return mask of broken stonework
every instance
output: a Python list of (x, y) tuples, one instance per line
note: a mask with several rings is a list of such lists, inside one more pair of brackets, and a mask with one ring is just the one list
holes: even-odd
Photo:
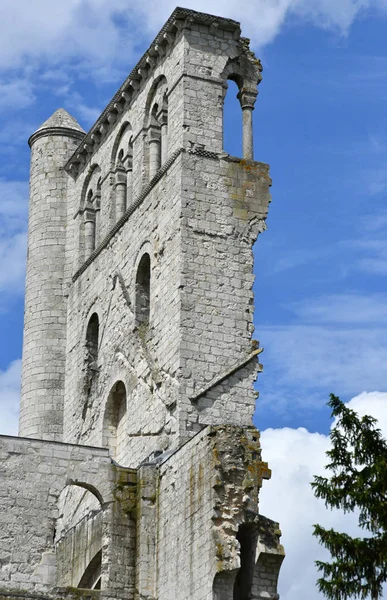
[[(87, 135), (67, 112), (60, 108), (30, 137), (31, 159), (29, 231), (20, 423), (20, 437), (0, 436), (0, 523), (0, 598), (48, 598), (125, 599), (237, 600), (278, 598), (277, 579), (284, 554), (278, 525), (259, 513), (259, 490), (271, 472), (261, 458), (258, 432), (251, 424), (257, 394), (253, 385), (263, 366), (258, 362), (262, 349), (253, 337), (253, 244), (265, 228), (271, 185), (268, 165), (253, 160), (252, 116), (262, 69), (235, 21), (177, 8)], [(243, 158), (231, 157), (223, 151), (223, 104), (229, 79), (236, 82), (243, 116)]]

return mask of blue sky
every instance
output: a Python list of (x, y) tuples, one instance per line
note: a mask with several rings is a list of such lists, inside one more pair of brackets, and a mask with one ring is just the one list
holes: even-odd
[[(315, 597), (313, 560), (320, 551), (311, 541), (309, 520), (297, 513), (303, 500), (312, 508), (310, 520), (324, 512), (311, 498), (308, 481), (323, 464), (330, 422), (325, 404), (331, 390), (361, 411), (374, 413), (386, 429), (387, 301), (386, 279), (387, 273), (387, 0), (194, 0), (179, 4), (240, 20), (264, 66), (263, 79), (254, 115), (255, 159), (270, 163), (273, 183), (267, 230), (261, 235), (255, 249), (256, 336), (264, 347), (264, 372), (257, 382), (260, 395), (255, 419), (274, 470), (272, 486), (262, 500), (269, 508), (288, 485), (290, 502), (277, 508), (284, 533), (284, 543), (294, 548), (284, 565), (281, 593), (286, 600)], [(87, 131), (174, 8), (174, 1), (72, 0), (62, 3), (3, 0), (0, 34), (0, 432), (16, 434), (22, 336), (24, 271), (28, 191), (29, 151), (26, 138), (58, 108), (65, 107)], [(231, 85), (226, 102), (226, 151), (240, 155), (240, 111)], [(304, 544), (295, 545), (292, 524), (295, 518), (306, 527)], [(307, 574), (296, 586), (290, 572), (303, 560)], [(289, 471), (288, 458), (293, 449), (297, 458)]]

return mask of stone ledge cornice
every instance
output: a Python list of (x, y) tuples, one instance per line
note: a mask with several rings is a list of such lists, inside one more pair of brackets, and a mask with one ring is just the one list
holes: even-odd
[(145, 53), (113, 97), (96, 122), (86, 135), (77, 149), (65, 165), (65, 170), (72, 176), (76, 178), (86, 165), (93, 154), (113, 128), (123, 110), (129, 108), (135, 98), (148, 80), (155, 68), (166, 53), (168, 46), (173, 46), (179, 34), (183, 29), (190, 28), (193, 24), (206, 25), (211, 27), (212, 34), (223, 30), (233, 32), (235, 39), (239, 39), (241, 30), (239, 22), (229, 19), (178, 7), (174, 11)]
[(73, 447), (74, 449), (87, 450), (96, 450), (101, 452), (101, 455), (109, 457), (109, 449), (98, 446), (82, 445), (78, 443), (65, 442), (53, 440), (46, 440), (38, 438), (34, 438), (21, 436), (15, 436), (4, 434), (0, 435), (0, 441), (4, 439), (8, 439), (12, 441), (18, 442), (29, 445), (50, 445), (63, 446), (67, 448)]
[(49, 127), (40, 129), (33, 133), (28, 140), (28, 143), (31, 148), (35, 141), (41, 137), (50, 136), (60, 136), (71, 137), (80, 141), (85, 137), (85, 133), (75, 129), (66, 127)]

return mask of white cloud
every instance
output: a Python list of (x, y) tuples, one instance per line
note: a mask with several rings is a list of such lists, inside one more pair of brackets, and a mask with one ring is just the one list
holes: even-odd
[(387, 294), (374, 294), (364, 295), (352, 293), (341, 294), (329, 294), (313, 299), (309, 299), (284, 305), (285, 308), (290, 310), (305, 323), (338, 323), (342, 325), (347, 324), (377, 324), (378, 326), (387, 324)]
[(17, 110), (25, 108), (34, 102), (35, 100), (32, 83), (27, 80), (15, 79), (8, 82), (0, 83), (0, 109), (4, 110), (11, 108)]
[(24, 230), (26, 227), (27, 221), (28, 199), (28, 182), (13, 181), (0, 178), (0, 231), (5, 230), (9, 232)]
[(332, 391), (346, 399), (364, 390), (386, 389), (385, 366), (387, 362), (387, 295), (383, 293), (370, 294), (350, 292), (339, 294), (327, 294), (317, 297), (309, 297), (297, 302), (284, 304), (282, 308), (293, 313), (285, 324), (271, 325), (257, 325), (257, 332), (265, 350), (261, 360), (264, 365), (265, 377), (257, 383), (261, 393), (258, 410), (262, 412), (268, 405), (273, 413), (300, 415), (305, 409), (309, 410), (321, 407)]
[(26, 252), (26, 233), (19, 233), (9, 238), (0, 239), (0, 291), (4, 294), (8, 295), (18, 293), (22, 293), (24, 290), (25, 268)]
[[(64, 61), (79, 58), (97, 63), (130, 62), (130, 54), (137, 45), (139, 36), (149, 36), (157, 31), (176, 6), (175, 0), (150, 0), (145, 3), (138, 0), (112, 0), (108, 3), (102, 0), (70, 0), (56, 4), (48, 0), (37, 0), (33, 4), (27, 0), (3, 0), (0, 28), (0, 68), (19, 67), (26, 60), (37, 59), (46, 61), (48, 65), (58, 65)], [(354, 20), (362, 11), (372, 8), (386, 9), (385, 2), (368, 0), (317, 0), (313, 3), (308, 0), (210, 0), (189, 0), (181, 2), (183, 6), (232, 18), (243, 21), (244, 32), (252, 38), (255, 46), (261, 46), (273, 40), (288, 17), (292, 16), (304, 21), (309, 21), (318, 26), (345, 34)]]
[[(20, 166), (20, 144), (25, 144), (28, 138), (37, 128), (42, 123), (38, 122), (32, 123), (24, 121), (19, 118), (15, 118), (1, 123), (0, 134), (0, 152), (3, 154), (15, 154), (15, 159)], [(0, 192), (3, 192), (3, 182), (5, 180), (0, 178)], [(12, 169), (12, 163), (8, 163), (8, 167)]]
[(375, 230), (373, 231), (368, 228), (371, 220), (369, 216), (366, 222), (367, 232), (366, 236), (355, 239), (342, 242), (341, 249), (350, 249), (352, 253), (352, 263), (350, 266), (351, 270), (359, 270), (372, 275), (387, 275), (387, 242), (385, 238), (385, 228), (383, 222), (383, 213), (379, 216), (375, 214)]
[(357, 267), (362, 270), (371, 274), (380, 275), (387, 275), (387, 243), (385, 239), (374, 239), (372, 240), (363, 240), (356, 243), (354, 245), (368, 255), (358, 260)]
[[(200, 11), (225, 16), (242, 22), (244, 34), (252, 38), (254, 46), (259, 47), (271, 42), (280, 31), (282, 26), (288, 17), (295, 17), (299, 20), (312, 22), (315, 26), (336, 31), (345, 36), (355, 19), (362, 11), (373, 8), (386, 9), (385, 2), (379, 2), (375, 4), (373, 0), (316, 0), (312, 2), (308, 0), (260, 0), (253, 2), (246, 0), (183, 0), (179, 5)], [(149, 0), (146, 4), (138, 2), (134, 3), (134, 10), (155, 30), (175, 7), (176, 3), (172, 0), (161, 2), (157, 0)]]
[(27, 182), (9, 181), (0, 178), (0, 289), (4, 301), (4, 296), (8, 296), (15, 293), (21, 293), (24, 287), (26, 244), (27, 211), (28, 197), (28, 186)]
[(19, 400), (20, 390), (21, 359), (12, 362), (5, 371), (0, 371), (0, 413), (1, 417), (0, 426), (0, 434), (17, 435), (18, 425)]
[(68, 86), (63, 90), (63, 94), (65, 99), (65, 105), (70, 108), (72, 112), (77, 115), (79, 121), (83, 123), (86, 130), (91, 127), (100, 115), (102, 111), (103, 107), (92, 107), (85, 104), (81, 95), (77, 92), (72, 92)]
[[(324, 467), (328, 460), (324, 453), (329, 449), (329, 438), (319, 433), (311, 433), (305, 429), (285, 429), (268, 429), (261, 434), (263, 453), (263, 459), (268, 461), (273, 473), (271, 481), (264, 483), (260, 498), (260, 512), (268, 517), (279, 521), (283, 535), (282, 540), (285, 547), (286, 555), (281, 571), (279, 589), (282, 600), (322, 600), (315, 586), (318, 574), (314, 564), (315, 559), (325, 560), (330, 556), (312, 535), (312, 525), (316, 523), (352, 534), (357, 533), (357, 524), (356, 515), (327, 510), (323, 502), (314, 497), (310, 484), (314, 475), (323, 474)], [(361, 415), (370, 414), (376, 418), (384, 436), (387, 437), (387, 393), (373, 392), (360, 394), (349, 402), (348, 406)]]
[(259, 327), (259, 335), (265, 349), (262, 360), (266, 372), (265, 391), (261, 396), (260, 405), (268, 403), (276, 410), (293, 410), (322, 403), (331, 391), (346, 397), (368, 389), (383, 389), (385, 385), (385, 366), (387, 362), (387, 328), (374, 326), (369, 328), (356, 327), (348, 330), (338, 326), (296, 325), (273, 327)]
[(2, 0), (2, 18), (0, 26), (0, 68), (18, 68), (26, 61), (33, 59), (42, 60), (51, 65), (59, 65), (63, 60), (78, 58), (107, 61), (118, 55), (122, 40), (116, 21), (121, 11), (130, 11), (130, 3), (123, 0), (113, 0), (108, 3), (97, 0), (84, 1), (80, 0), (70, 0), (56, 4), (48, 0), (38, 0), (32, 3), (27, 0), (21, 0), (16, 3), (11, 0)]

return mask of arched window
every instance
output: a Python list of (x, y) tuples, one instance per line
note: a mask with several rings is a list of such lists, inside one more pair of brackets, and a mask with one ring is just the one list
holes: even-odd
[(114, 186), (115, 192), (115, 217), (118, 221), (123, 215), (132, 202), (132, 193), (133, 153), (133, 143), (132, 130), (129, 123), (125, 123), (121, 128), (113, 147), (112, 158), (112, 166), (115, 176), (115, 182)]
[(158, 120), (160, 124), (161, 138), (161, 166), (165, 163), (168, 157), (168, 101), (167, 94), (165, 91), (163, 98), (162, 104), (160, 112), (158, 116)]
[(225, 85), (225, 93), (223, 109), (223, 147), (224, 151), (233, 156), (242, 156), (242, 113), (239, 100), (238, 99), (239, 88), (236, 82), (232, 80), (228, 80), (227, 85)]
[(158, 104), (156, 103), (152, 107), (150, 125), (148, 130), (149, 144), (149, 176), (151, 180), (161, 166), (161, 131), (160, 125), (157, 118), (158, 112)]
[(126, 444), (126, 438), (125, 434), (126, 426), (127, 399), (125, 386), (122, 381), (118, 381), (112, 388), (107, 400), (104, 417), (103, 428), (103, 446), (108, 448), (112, 457), (119, 463), (123, 462), (125, 458)]
[[(258, 92), (257, 86), (261, 80), (261, 76), (262, 66), (258, 60), (252, 60), (250, 56), (242, 55), (229, 62), (223, 72), (222, 76), (224, 80), (224, 88), (227, 92), (228, 82), (232, 81), (236, 83), (238, 90), (237, 96), (242, 110), (242, 155), (244, 159), (253, 160), (253, 126), (252, 115)], [(228, 121), (228, 97), (224, 106), (226, 113), (226, 117), (224, 120)], [(228, 136), (227, 134), (223, 136), (224, 142), (224, 147), (229, 147)], [(234, 108), (233, 113), (237, 114)]]
[(101, 195), (102, 179), (100, 176), (97, 182), (96, 192), (93, 204), (94, 204), (95, 218), (95, 247), (97, 246), (100, 240), (101, 232), (101, 222), (100, 218), (101, 210)]
[(146, 326), (149, 324), (150, 308), (150, 288), (151, 268), (150, 257), (148, 253), (145, 253), (142, 257), (138, 267), (135, 286), (136, 306), (136, 320), (138, 325), (142, 324)]
[(83, 186), (80, 207), (80, 213), (83, 214), (83, 222), (80, 227), (80, 251), (83, 259), (87, 258), (95, 249), (100, 237), (100, 217), (102, 180), (100, 167), (96, 164), (91, 166), (87, 175)]
[(149, 94), (146, 106), (145, 125), (147, 128), (147, 136), (148, 148), (146, 153), (148, 158), (147, 166), (149, 175), (149, 180), (153, 178), (159, 169), (166, 161), (168, 153), (168, 106), (167, 81), (164, 76), (161, 76), (154, 84)]
[(98, 490), (94, 489), (99, 495), (98, 497), (87, 488), (92, 487), (82, 482), (75, 484), (68, 484), (62, 491), (58, 499), (58, 517), (55, 524), (55, 535), (54, 539), (55, 551), (58, 566), (57, 581), (60, 587), (66, 587), (96, 589), (100, 589), (101, 585), (103, 514), (101, 502), (102, 498)]
[(88, 370), (96, 372), (98, 368), (98, 355), (99, 333), (99, 321), (97, 313), (93, 313), (89, 320), (86, 332), (86, 361)]
[(96, 234), (96, 223), (95, 208), (93, 204), (94, 199), (93, 190), (89, 189), (87, 196), (86, 205), (84, 212), (85, 234), (85, 248), (86, 256), (88, 256), (93, 252), (95, 248)]

